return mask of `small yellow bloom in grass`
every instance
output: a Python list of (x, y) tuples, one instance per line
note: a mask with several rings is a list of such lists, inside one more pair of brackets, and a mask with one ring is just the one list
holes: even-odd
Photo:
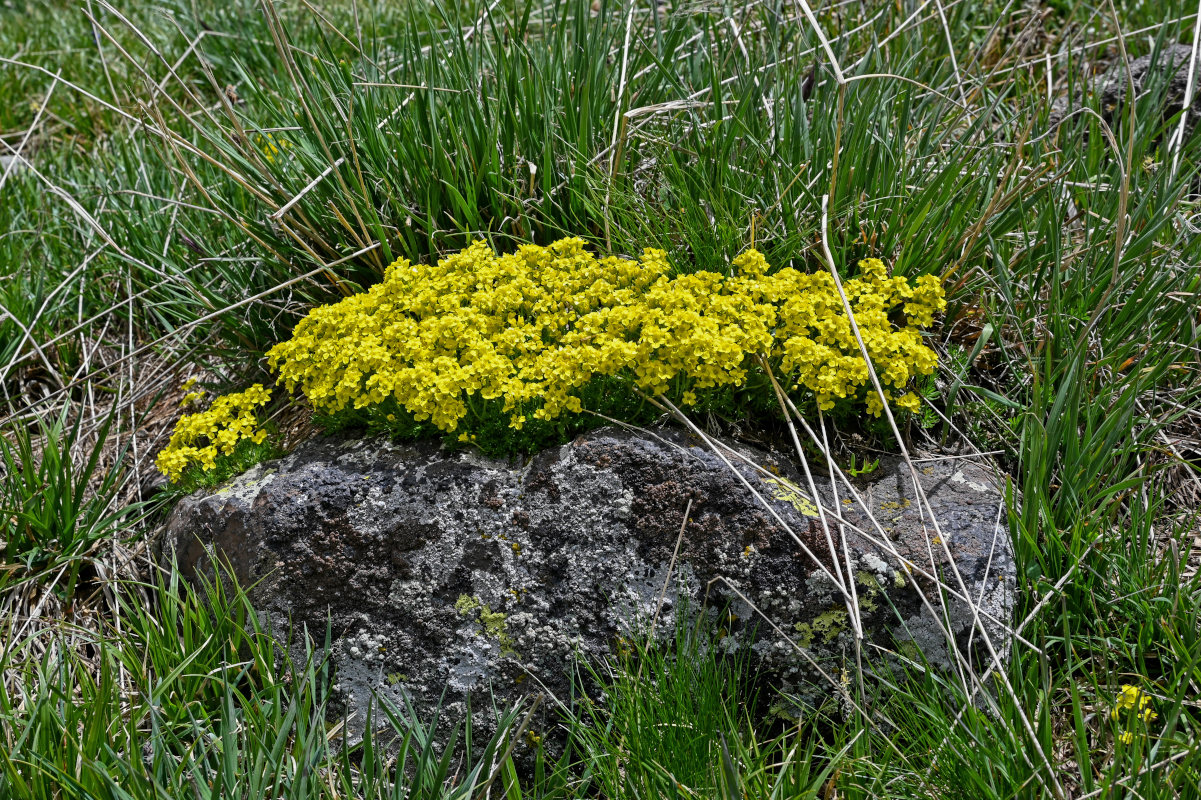
[(899, 407), (911, 412), (916, 412), (920, 409), (921, 403), (919, 396), (912, 392), (908, 392), (895, 400), (894, 404)]
[(1119, 734), (1117, 738), (1118, 741), (1126, 745), (1132, 744), (1134, 740), (1134, 736), (1132, 732), (1127, 731)]
[(189, 392), (181, 399), (180, 404), (181, 407), (187, 407), (191, 405), (199, 403), (206, 395), (205, 389)]
[(1134, 718), (1141, 721), (1145, 724), (1149, 723), (1158, 718), (1158, 713), (1151, 708), (1152, 698), (1136, 686), (1128, 685), (1123, 685), (1116, 699), (1115, 704), (1110, 716), (1115, 721), (1121, 717), (1123, 711), (1128, 709), (1134, 712)]
[(1147, 708), (1150, 703), (1150, 698), (1137, 687), (1132, 685), (1123, 685), (1116, 699), (1114, 708), (1111, 713), (1111, 718), (1117, 719), (1125, 709), (1133, 709), (1137, 706), (1140, 711)]
[(255, 142), (269, 163), (274, 163), (275, 157), (283, 151), (291, 148), (291, 143), (285, 139), (274, 136), (272, 133), (261, 134), (255, 133), (254, 138)]

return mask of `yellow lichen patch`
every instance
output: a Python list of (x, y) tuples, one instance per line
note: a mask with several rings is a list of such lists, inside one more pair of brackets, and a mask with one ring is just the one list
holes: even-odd
[(772, 486), (772, 495), (774, 499), (790, 504), (800, 513), (807, 517), (818, 518), (818, 509), (811, 499), (792, 483), (782, 478), (764, 478), (764, 482)]
[(811, 625), (807, 623), (799, 622), (794, 625), (794, 630), (800, 634), (797, 643), (799, 646), (806, 649), (811, 647), (814, 639), (814, 633)]
[(481, 603), (478, 599), (461, 593), (455, 604), (455, 608), (458, 613), (465, 616), (471, 615), (480, 608)]
[(832, 642), (846, 626), (849, 619), (847, 611), (841, 608), (832, 608), (821, 614), (813, 620), (812, 627), (814, 635), (821, 635), (826, 643)]
[[(414, 417), (450, 433), (468, 414), (472, 399), (500, 400), (512, 428), (519, 429), (531, 418), (548, 420), (583, 410), (579, 391), (597, 376), (621, 377), (649, 396), (675, 391), (686, 406), (698, 402), (698, 391), (742, 384), (762, 356), (792, 389), (810, 391), (821, 409), (831, 409), (838, 400), (862, 400), (870, 413), (880, 415), (883, 403), (868, 388), (869, 374), (831, 275), (786, 268), (770, 272), (763, 255), (752, 249), (733, 260), (732, 276), (704, 271), (671, 277), (665, 252), (649, 248), (636, 260), (591, 255), (580, 239), (568, 238), (544, 247), (526, 244), (510, 254), (498, 255), (481, 241), (430, 266), (401, 259), (389, 266), (381, 283), (337, 303), (312, 310), (289, 339), (270, 350), (267, 360), (290, 390), (299, 387), (317, 410), (329, 413), (376, 406), (391, 398)], [(878, 258), (860, 261), (860, 276), (844, 283), (861, 336), (891, 403), (914, 408), (918, 397), (903, 390), (913, 377), (932, 373), (937, 355), (922, 343), (920, 332), (946, 304), (937, 277), (891, 278)]]
[(270, 401), (271, 392), (257, 383), (246, 391), (217, 398), (206, 411), (183, 416), (176, 425), (168, 445), (157, 457), (156, 466), (173, 482), (177, 482), (188, 467), (198, 464), (205, 470), (214, 469), (217, 455), (230, 455), (241, 440), (248, 439), (260, 444), (267, 434), (258, 427), (256, 409)]
[(830, 643), (844, 630), (849, 620), (847, 610), (839, 608), (831, 608), (820, 614), (809, 623), (801, 622), (794, 624), (794, 629), (800, 635), (796, 643), (801, 647), (810, 648), (819, 636), (824, 643)]
[(474, 617), (479, 623), (484, 636), (497, 641), (501, 648), (501, 656), (510, 656), (519, 657), (513, 647), (515, 641), (509, 633), (506, 620), (506, 613), (492, 611), (488, 605), (482, 603), (478, 597), (474, 597), (463, 594), (456, 600), (455, 609), (461, 616)]
[(864, 587), (864, 591), (859, 594), (859, 600), (860, 606), (864, 611), (871, 612), (875, 611), (877, 607), (876, 599), (879, 595), (881, 591), (881, 586), (877, 578), (872, 574), (864, 570), (860, 570), (856, 574), (857, 581)]

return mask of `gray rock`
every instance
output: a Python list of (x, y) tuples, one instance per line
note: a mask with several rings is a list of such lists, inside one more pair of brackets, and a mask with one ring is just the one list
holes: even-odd
[[(1111, 126), (1118, 123), (1118, 116), (1125, 113), (1125, 100), (1133, 84), (1135, 98), (1140, 98), (1157, 88), (1164, 92), (1159, 114), (1164, 119), (1172, 117), (1182, 109), (1186, 95), (1191, 46), (1178, 44), (1167, 44), (1157, 53), (1133, 59), (1128, 70), (1120, 57), (1099, 75), (1089, 76), (1079, 83), (1081, 89), (1088, 88), (1098, 99), (1102, 115)], [(1047, 130), (1052, 131), (1070, 115), (1072, 109), (1078, 109), (1086, 103), (1082, 91), (1071, 97), (1059, 96), (1054, 100), (1048, 119)], [(1194, 92), (1186, 122), (1185, 137), (1191, 136), (1201, 118), (1201, 66), (1199, 63), (1194, 78)]]
[[(213, 552), (220, 551), (276, 630), (307, 628), (319, 638), (331, 621), (337, 689), (353, 730), (360, 730), (372, 694), (427, 712), (442, 699), (445, 716), (462, 718), (469, 694), (478, 709), (507, 703), (532, 691), (568, 699), (573, 658), (605, 658), (654, 619), (688, 500), (693, 506), (655, 632), (673, 631), (679, 608), (704, 609), (727, 651), (747, 649), (758, 676), (809, 705), (838, 694), (808, 659), (837, 681), (854, 672), (854, 626), (835, 578), (848, 569), (842, 553), (833, 558), (803, 477), (784, 458), (739, 446), (738, 451), (766, 469), (739, 466), (742, 477), (771, 503), (771, 514), (728, 467), (697, 439), (672, 428), (649, 435), (605, 429), (522, 462), (486, 459), (468, 450), (449, 452), (432, 443), (405, 444), (332, 438), (310, 441), (283, 459), (259, 465), (213, 493), (198, 492), (177, 504), (160, 539), (160, 556), (175, 555), (184, 574), (211, 573)], [(956, 648), (938, 630), (941, 604), (930, 574), (950, 575), (943, 547), (925, 526), (902, 462), (885, 457), (860, 488), (887, 537), (887, 545), (846, 499), (822, 501), (870, 536), (847, 530), (846, 542), (866, 639), (883, 648), (949, 668), (957, 650), (981, 669), (980, 632), (965, 601), (947, 600)], [(998, 523), (1000, 497), (987, 471), (962, 459), (919, 464), (920, 478), (969, 594), (989, 617), (984, 626), (1000, 653), (1005, 650), (1016, 585), (1010, 542)], [(886, 665), (875, 647), (864, 650), (868, 664)], [(931, 597), (931, 607), (922, 604), (918, 588)]]
[[(1124, 62), (1119, 59), (1098, 79), (1097, 88), (1103, 113), (1112, 121), (1123, 107), (1132, 83), (1136, 99), (1155, 87), (1165, 88), (1160, 113), (1165, 119), (1181, 111), (1186, 95), (1190, 59), (1193, 49), (1188, 45), (1173, 44), (1165, 46), (1157, 53), (1133, 59), (1127, 72)], [(1194, 91), (1186, 127), (1186, 137), (1194, 130), (1201, 115), (1201, 92), (1196, 90), (1201, 83), (1201, 64), (1194, 74)]]

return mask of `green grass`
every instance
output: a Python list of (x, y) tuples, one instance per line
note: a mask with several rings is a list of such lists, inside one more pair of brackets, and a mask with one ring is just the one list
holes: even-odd
[(0, 468), (3, 472), (0, 514), (5, 518), (3, 560), (6, 569), (0, 575), (0, 587), (12, 591), (27, 582), (45, 580), (54, 591), (69, 599), (74, 593), (79, 575), (106, 540), (115, 535), (135, 516), (139, 506), (120, 504), (115, 512), (109, 510), (117, 491), (117, 473), (99, 468), (110, 421), (104, 422), (92, 446), (83, 453), (84, 463), (76, 465), (72, 451), (79, 443), (82, 417), (69, 420), (62, 416), (55, 419), (38, 419), (35, 427), (14, 430), (11, 440), (0, 437)]
[[(794, 731), (760, 743), (751, 733), (737, 678), (703, 632), (682, 630), (669, 650), (632, 641), (630, 656), (606, 674), (594, 673), (591, 685), (617, 699), (606, 711), (593, 701), (584, 713), (563, 713), (561, 755), (551, 758), (538, 738), (526, 735), (529, 708), (496, 709), (496, 734), (472, 740), (470, 716), (461, 730), (449, 731), (436, 719), (418, 720), (409, 708), (375, 708), (375, 733), (355, 743), (325, 717), (331, 677), (324, 650), (308, 639), (291, 647), (263, 631), (244, 591), (229, 579), (192, 587), (173, 574), (149, 584), (113, 584), (113, 598), (123, 627), (90, 629), (68, 625), (30, 637), (6, 624), (10, 644), (0, 665), (10, 680), (0, 687), (0, 718), (7, 741), (0, 758), (0, 787), (12, 798), (286, 797), (292, 800), (315, 798), (473, 798), (492, 788), (497, 796), (555, 798), (580, 796), (687, 797), (723, 792), (732, 798), (767, 789), (778, 798), (814, 798), (839, 758), (819, 769)], [(662, 694), (649, 694), (642, 688), (648, 680), (664, 686)], [(516, 765), (521, 756), (533, 760), (533, 772)]]
[[(414, 798), (470, 797), (493, 777), (490, 768), (516, 718), (515, 710), (499, 715), (499, 734), (471, 754), (452, 743), (443, 756), (431, 744), (432, 729), (400, 709), (388, 714), (391, 735), (353, 747), (324, 718), (329, 676), (322, 650), (301, 642), (300, 659), (261, 629), (243, 590), (212, 583), (194, 591), (172, 576), (150, 585), (124, 584), (112, 586), (122, 627), (91, 630), (67, 626), (58, 631), (11, 639), (2, 664), (11, 681), (0, 690), (0, 714), (7, 742), (0, 760), (0, 787), (12, 798), (163, 798), (167, 797)], [(463, 766), (450, 758), (457, 753), (470, 759), (457, 792), (444, 792), (453, 771)]]
[(707, 628), (679, 626), (667, 644), (653, 644), (646, 638), (623, 641), (613, 662), (581, 669), (591, 684), (602, 687), (604, 703), (585, 701), (566, 719), (570, 743), (582, 762), (580, 772), (594, 783), (594, 792), (603, 797), (656, 798), (719, 797), (729, 800), (746, 797), (817, 798), (842, 762), (847, 750), (820, 752), (820, 743), (808, 728), (788, 727), (771, 737), (756, 731), (754, 720), (774, 698), (760, 696), (742, 657), (733, 659), (722, 656), (718, 640)]
[[(949, 2), (910, 2), (822, 5), (814, 15), (849, 81), (841, 85), (814, 29), (793, 4), (683, 3), (674, 8), (591, 2), (405, 3), (276, 4), (230, 2), (100, 4), (54, 0), (0, 4), (0, 156), (20, 147), (36, 169), (14, 171), (0, 189), (0, 369), (4, 641), (0, 662), (0, 796), (143, 797), (243, 796), (384, 797), (404, 788), (380, 751), (347, 761), (326, 738), (319, 648), (297, 663), (260, 630), (239, 592), (206, 601), (174, 580), (129, 583), (140, 543), (143, 488), (175, 415), (178, 383), (196, 373), (215, 386), (264, 379), (261, 357), (310, 307), (371, 284), (394, 257), (430, 258), (482, 236), (499, 248), (581, 234), (603, 253), (665, 247), (679, 270), (719, 268), (753, 241), (774, 264), (823, 269), (823, 240), (840, 270), (875, 254), (904, 274), (945, 275), (951, 304), (938, 337), (944, 372), (923, 394), (948, 420), (903, 431), (912, 447), (975, 446), (991, 452), (1010, 476), (1007, 520), (1018, 558), (1024, 643), (1015, 645), (991, 704), (938, 674), (921, 671), (867, 699), (870, 717), (825, 713), (782, 738), (749, 730), (726, 665), (702, 660), (696, 697), (612, 663), (612, 705), (576, 725), (583, 761), (535, 786), (502, 769), (494, 796), (638, 796), (676, 792), (665, 775), (688, 772), (698, 795), (889, 797), (1197, 797), (1201, 588), (1197, 573), (1197, 443), (1198, 137), (1167, 150), (1176, 117), (1161, 115), (1162, 85), (1100, 123), (1084, 69), (1191, 38), (1194, 8), (1182, 3), (1116, 3), (1052, 3), (1039, 23), (1020, 4)], [(1160, 716), (1125, 745), (1109, 712), (1123, 683), (1149, 691)], [(394, 729), (410, 734), (420, 796), (440, 796), (447, 772), (400, 710)], [(635, 734), (646, 715), (667, 725), (687, 713), (706, 731), (683, 745)], [(697, 660), (644, 650), (650, 674)], [(1054, 97), (1087, 109), (1048, 129)], [(668, 766), (655, 750), (686, 759)]]

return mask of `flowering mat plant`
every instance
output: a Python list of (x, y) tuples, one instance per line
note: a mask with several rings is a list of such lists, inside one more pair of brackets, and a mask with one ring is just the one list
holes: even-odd
[[(637, 396), (670, 398), (683, 407), (695, 406), (714, 391), (745, 386), (751, 373), (764, 372), (821, 411), (857, 405), (878, 418), (885, 403), (914, 412), (921, 400), (908, 388), (914, 379), (934, 372), (937, 356), (923, 341), (921, 332), (947, 304), (937, 277), (890, 277), (881, 259), (860, 260), (858, 275), (839, 288), (831, 274), (771, 269), (761, 252), (751, 249), (732, 260), (730, 275), (706, 270), (673, 276), (664, 251), (647, 248), (638, 260), (593, 256), (580, 238), (565, 238), (546, 246), (526, 245), (501, 256), (480, 241), (431, 265), (398, 259), (371, 289), (310, 311), (288, 339), (267, 352), (268, 363), (290, 392), (299, 388), (315, 411), (332, 416), (350, 410), (394, 421), (398, 412), (469, 442), (480, 421), (498, 408), (512, 430), (519, 431), (530, 420), (550, 421), (588, 409), (588, 388), (607, 378)], [(218, 398), (207, 412), (183, 416), (157, 464), (174, 481), (193, 463), (210, 470), (217, 453), (229, 455), (241, 439), (262, 440), (262, 432), (252, 423), (253, 409), (268, 402), (269, 393), (258, 384), (245, 392)], [(879, 377), (883, 396), (872, 388), (864, 348)], [(863, 349), (844, 309), (851, 308)]]

